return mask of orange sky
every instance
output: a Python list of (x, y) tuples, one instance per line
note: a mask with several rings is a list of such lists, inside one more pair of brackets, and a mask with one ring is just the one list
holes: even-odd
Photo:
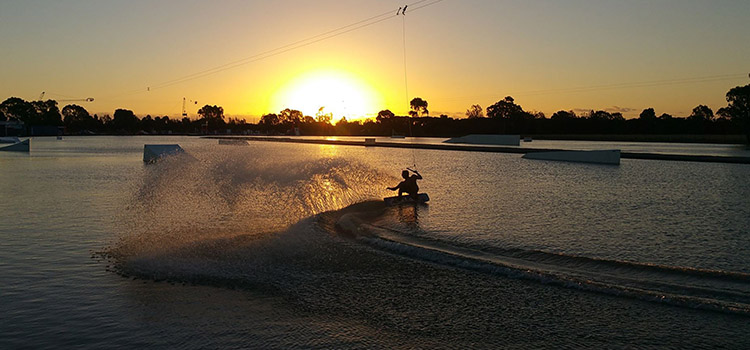
[(0, 3), (0, 83), (0, 99), (15, 96), (33, 101), (45, 90), (47, 98), (61, 100), (94, 97), (94, 103), (61, 101), (61, 105), (79, 103), (93, 113), (111, 114), (116, 108), (128, 108), (139, 114), (180, 116), (183, 97), (199, 103), (187, 106), (192, 117), (201, 105), (221, 105), (228, 116), (241, 116), (255, 122), (260, 115), (289, 107), (313, 115), (321, 107), (339, 117), (373, 116), (383, 108), (402, 115), (408, 111), (408, 97), (426, 98), (432, 115), (461, 116), (472, 103), (486, 107), (510, 94), (524, 109), (541, 111), (549, 115), (558, 110), (608, 109), (632, 117), (651, 106), (658, 112), (684, 116), (699, 103), (717, 109), (725, 104), (724, 95), (729, 88), (750, 83), (747, 75), (750, 50), (745, 37), (750, 31), (750, 1), (727, 1), (714, 2), (677, 0), (649, 1), (514, 1), (476, 0), (412, 1), (406, 16), (396, 16), (396, 10), (405, 3), (393, 1), (175, 1), (68, 1), (61, 2), (17, 1)]

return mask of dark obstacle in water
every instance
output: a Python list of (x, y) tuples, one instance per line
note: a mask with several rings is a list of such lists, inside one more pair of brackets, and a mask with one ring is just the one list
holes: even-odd
[[(501, 146), (488, 146), (444, 144), (421, 144), (380, 141), (373, 143), (364, 141), (326, 140), (322, 140), (286, 137), (252, 137), (220, 136), (209, 136), (205, 138), (220, 139), (232, 139), (252, 141), (273, 142), (283, 142), (313, 144), (378, 147), (422, 149), (456, 151), (523, 154), (539, 152), (548, 152), (565, 151), (560, 149), (524, 148)], [(621, 152), (619, 157), (628, 159), (678, 161), (742, 164), (750, 164), (750, 157), (719, 156), (701, 155), (688, 155), (666, 154), (634, 152)]]

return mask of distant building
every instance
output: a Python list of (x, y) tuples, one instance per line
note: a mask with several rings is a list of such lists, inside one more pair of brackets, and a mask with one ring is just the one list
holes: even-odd
[(24, 134), (25, 126), (23, 122), (16, 120), (10, 120), (6, 121), (0, 121), (0, 133), (2, 133), (2, 136), (21, 136)]
[(29, 136), (55, 136), (61, 134), (60, 130), (58, 126), (50, 125), (34, 125), (36, 126), (31, 126), (29, 131)]

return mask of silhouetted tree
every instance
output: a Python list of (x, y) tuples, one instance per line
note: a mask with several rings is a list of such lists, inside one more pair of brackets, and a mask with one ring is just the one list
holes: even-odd
[(137, 126), (139, 120), (138, 119), (131, 110), (121, 109), (117, 109), (114, 113), (112, 121), (112, 127), (119, 132), (135, 133)]
[(204, 105), (201, 109), (198, 110), (197, 114), (200, 115), (202, 119), (222, 119), (223, 121), (224, 116), (224, 112), (223, 108), (215, 105), (213, 106), (208, 105)]
[(106, 127), (109, 128), (112, 126), (113, 120), (111, 116), (107, 114), (100, 118), (101, 123)]
[(526, 113), (528, 113), (528, 117), (530, 117), (530, 119), (546, 119), (546, 115), (543, 112), (539, 111), (530, 111)]
[(60, 111), (58, 107), (58, 102), (54, 100), (48, 100), (44, 101), (32, 101), (31, 103), (34, 108), (36, 113), (33, 121), (28, 124), (32, 125), (42, 125), (59, 126), (63, 125), (61, 116)]
[(78, 131), (96, 128), (96, 121), (83, 106), (72, 104), (64, 106), (62, 110), (63, 122), (69, 132), (72, 131)]
[(274, 126), (279, 124), (280, 120), (278, 115), (273, 113), (271, 114), (267, 114), (262, 116), (259, 122), (259, 124), (261, 124), (268, 127), (269, 126)]
[(302, 121), (304, 114), (300, 111), (287, 108), (280, 112), (279, 117), (281, 123), (290, 124), (294, 125), (298, 124)]
[(645, 108), (640, 114), (638, 119), (651, 121), (656, 119), (656, 114), (653, 108)]
[(553, 120), (569, 120), (576, 119), (577, 115), (572, 111), (567, 111), (561, 110), (556, 112), (551, 116), (552, 121)]
[(606, 111), (600, 110), (596, 110), (598, 111), (591, 110), (586, 117), (587, 119), (592, 120), (624, 120), (624, 118), (620, 112), (610, 113)]
[(158, 116), (154, 118), (154, 127), (155, 131), (161, 133), (170, 129), (171, 120), (170, 120), (168, 116), (158, 117)]
[(579, 118), (574, 111), (559, 110), (550, 117), (549, 123), (544, 123), (540, 125), (543, 130), (547, 130), (546, 133), (581, 133), (580, 126), (583, 120)]
[(750, 85), (746, 85), (744, 86), (738, 86), (729, 90), (726, 95), (727, 106), (719, 110), (719, 114), (740, 125), (744, 130), (747, 143), (750, 144)]
[(593, 120), (610, 120), (612, 115), (608, 112), (601, 110), (596, 111), (592, 110), (588, 113), (588, 114), (584, 116), (586, 119)]
[(46, 125), (57, 126), (62, 125), (62, 120), (59, 109), (55, 100), (39, 101), (28, 102), (22, 99), (16, 97), (12, 97), (7, 99), (0, 105), (0, 109), (6, 118), (19, 120), (30, 126), (39, 125)]
[(395, 114), (391, 111), (389, 109), (385, 109), (378, 112), (376, 119), (378, 122), (382, 122), (385, 120), (390, 119), (395, 117)]
[(477, 104), (473, 104), (466, 112), (466, 117), (470, 119), (477, 118), (483, 118), (484, 116), (483, 108), (479, 105)]
[(410, 105), (411, 111), (408, 113), (413, 117), (421, 115), (428, 115), (429, 113), (428, 108), (427, 110), (428, 105), (427, 101), (421, 98), (417, 97), (410, 101)]
[(712, 110), (707, 106), (703, 105), (699, 105), (693, 109), (691, 114), (688, 118), (688, 120), (697, 121), (705, 121), (709, 122), (713, 120), (714, 114)]
[(645, 108), (639, 115), (639, 119), (631, 121), (630, 128), (632, 132), (644, 134), (653, 134), (658, 132), (657, 123), (658, 123), (657, 119), (656, 114), (653, 108)]
[(226, 126), (226, 122), (224, 120), (224, 111), (222, 107), (214, 105), (214, 106), (206, 105), (197, 111), (197, 114), (202, 117), (199, 120), (201, 124), (207, 126), (208, 130), (215, 130), (224, 128)]
[(510, 96), (506, 96), (505, 98), (488, 107), (487, 108), (487, 115), (489, 118), (500, 119), (509, 119), (520, 115), (524, 112), (520, 105), (515, 104), (514, 99)]
[(330, 124), (332, 120), (332, 113), (325, 113), (324, 111), (324, 107), (320, 107), (320, 108), (316, 114), (316, 118), (317, 122), (323, 123)]
[(191, 120), (187, 117), (183, 117), (180, 121), (181, 126), (180, 124), (181, 129), (185, 132), (195, 132), (196, 130)]
[(150, 115), (146, 115), (145, 117), (141, 118), (140, 123), (140, 129), (145, 131), (150, 132), (154, 131), (154, 120), (152, 116)]
[(350, 123), (345, 116), (336, 122), (334, 129), (337, 136), (338, 135), (351, 135), (352, 131), (351, 128), (353, 127), (357, 127), (355, 123)]
[(673, 116), (667, 113), (664, 113), (658, 117), (658, 119), (663, 120), (669, 120), (673, 119)]
[(34, 106), (33, 108), (32, 104), (20, 98), (16, 97), (11, 97), (3, 101), (0, 105), (0, 109), (7, 118), (13, 120), (13, 119), (21, 121), (28, 124), (28, 123), (35, 113)]

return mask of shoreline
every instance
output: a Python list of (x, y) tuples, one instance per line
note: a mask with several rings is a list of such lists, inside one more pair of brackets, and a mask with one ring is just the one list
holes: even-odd
[[(575, 141), (626, 142), (665, 143), (701, 143), (746, 145), (750, 147), (746, 142), (746, 136), (739, 134), (732, 135), (712, 134), (594, 134), (521, 134), (521, 137), (530, 137), (535, 140)], [(296, 136), (284, 135), (244, 134), (239, 133), (229, 134), (172, 133), (134, 134), (104, 134), (62, 134), (63, 137), (115, 136), (187, 136), (210, 137), (293, 137)], [(312, 137), (360, 137), (364, 138), (381, 137), (387, 137), (392, 135), (302, 135)], [(38, 137), (54, 137), (58, 135), (26, 135), (17, 137), (23, 138)], [(419, 138), (449, 138), (452, 136), (430, 136), (420, 135)]]
[[(371, 144), (365, 144), (364, 138), (360, 141), (328, 140), (323, 139), (319, 140), (288, 137), (242, 136), (203, 136), (203, 138), (220, 140), (221, 139), (269, 142), (279, 142), (349, 146), (401, 148), (457, 151), (499, 153), (506, 153), (523, 154), (537, 152), (564, 151), (563, 149), (552, 149), (536, 148), (532, 149), (508, 146), (467, 145), (449, 144), (425, 144), (403, 143), (379, 141)], [(701, 155), (686, 155), (631, 152), (621, 152), (621, 158), (626, 159), (677, 161), (741, 164), (750, 164), (750, 157), (719, 156)]]
[(643, 142), (666, 143), (699, 143), (722, 144), (733, 144), (742, 145), (746, 144), (746, 137), (740, 134), (736, 135), (705, 134), (578, 134), (556, 135), (548, 135), (544, 134), (536, 135), (525, 135), (540, 140), (582, 141), (602, 141), (625, 142)]

